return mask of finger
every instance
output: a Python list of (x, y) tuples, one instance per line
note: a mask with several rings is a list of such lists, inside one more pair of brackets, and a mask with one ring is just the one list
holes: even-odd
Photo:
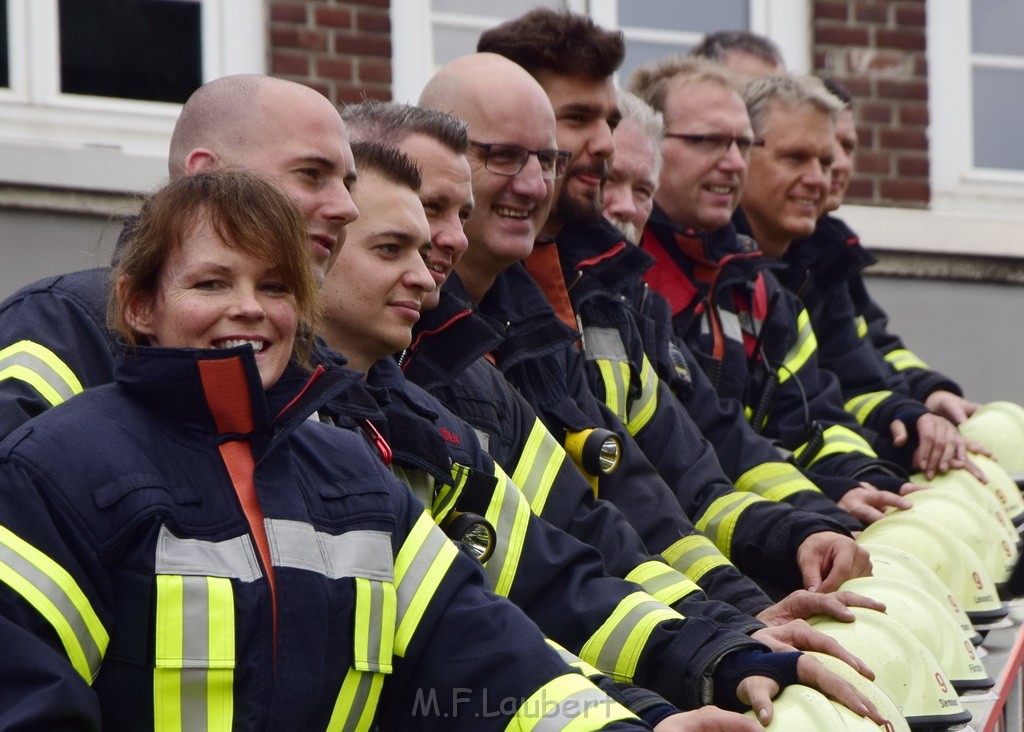
[[(847, 682), (837, 675), (829, 671), (814, 658), (804, 655), (798, 661), (798, 677), (801, 682), (809, 686), (816, 688), (830, 698), (841, 703), (862, 716), (868, 717), (878, 724), (884, 724), (885, 720), (880, 714), (874, 704)], [(813, 663), (805, 663), (805, 659)]]
[(843, 646), (838, 641), (808, 625), (804, 624), (803, 627), (796, 627), (792, 629), (792, 644), (800, 650), (821, 652), (839, 659), (870, 680), (875, 678), (874, 673), (866, 663)]
[(811, 562), (806, 566), (800, 566), (804, 588), (811, 592), (816, 592), (822, 581), (822, 572), (817, 562)]
[(905, 496), (917, 491), (928, 489), (930, 486), (912, 483), (909, 482), (902, 485), (899, 492), (901, 496)]
[(852, 508), (851, 513), (860, 521), (865, 524), (871, 524), (883, 518), (884, 513), (865, 502), (857, 505)]
[(743, 679), (737, 690), (737, 695), (740, 701), (749, 704), (762, 724), (767, 726), (773, 718), (773, 707), (771, 699), (779, 690), (779, 685), (771, 679), (761, 676), (751, 676)]
[(994, 459), (994, 457), (990, 450), (984, 445), (973, 440), (966, 439), (966, 445), (967, 449), (970, 453), (983, 455)]
[(964, 462), (963, 469), (967, 470), (968, 472), (983, 484), (987, 484), (988, 480), (983, 471), (968, 457)]
[(893, 443), (896, 447), (901, 447), (907, 442), (908, 434), (906, 427), (902, 421), (898, 420), (894, 420), (890, 425), (890, 429)]
[(885, 604), (873, 598), (865, 596), (855, 592), (847, 590), (841, 590), (829, 596), (834, 598), (847, 607), (859, 607), (873, 609), (881, 612), (885, 612), (886, 608)]
[(875, 495), (875, 499), (879, 508), (886, 507), (893, 507), (904, 510), (912, 508), (913, 504), (905, 498), (899, 495), (885, 491), (880, 491)]

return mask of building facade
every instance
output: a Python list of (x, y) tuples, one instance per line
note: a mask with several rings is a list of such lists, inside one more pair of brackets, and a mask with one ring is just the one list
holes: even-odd
[(997, 288), (1024, 281), (1024, 147), (1019, 140), (1024, 91), (1024, 4), (983, 0), (605, 0), (504, 0), (490, 4), (465, 0), (76, 0), (0, 0), (0, 298), (40, 276), (108, 263), (121, 216), (133, 210), (138, 198), (165, 180), (167, 140), (181, 102), (201, 81), (239, 72), (267, 73), (310, 85), (340, 105), (368, 98), (413, 101), (436, 66), (473, 50), (480, 31), (539, 4), (586, 13), (606, 27), (622, 28), (628, 43), (621, 81), (638, 65), (665, 54), (689, 49), (707, 31), (741, 27), (769, 36), (781, 46), (789, 69), (831, 76), (846, 85), (855, 96), (860, 149), (858, 167), (843, 214), (882, 258), (878, 272), (924, 280), (970, 281)]

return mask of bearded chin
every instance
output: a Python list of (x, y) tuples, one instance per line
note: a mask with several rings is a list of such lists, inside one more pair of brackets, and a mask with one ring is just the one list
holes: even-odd
[(600, 196), (595, 192), (594, 198), (575, 198), (569, 194), (567, 187), (563, 187), (555, 203), (555, 213), (562, 225), (589, 225), (599, 221), (602, 215)]

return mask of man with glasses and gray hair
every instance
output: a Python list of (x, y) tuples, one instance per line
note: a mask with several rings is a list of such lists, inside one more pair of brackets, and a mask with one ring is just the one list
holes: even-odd
[(834, 377), (818, 368), (812, 331), (798, 299), (780, 286), (769, 270), (771, 265), (750, 238), (738, 235), (731, 219), (742, 197), (752, 150), (760, 151), (764, 140), (756, 135), (736, 78), (717, 65), (697, 59), (670, 57), (636, 70), (629, 87), (664, 115), (667, 132), (662, 148), (664, 165), (655, 197), (655, 207), (642, 238), (642, 247), (657, 259), (645, 279), (670, 302), (676, 336), (685, 341), (723, 399), (737, 400), (746, 408), (754, 429), (781, 442), (793, 454), (796, 465), (812, 472), (817, 485), (861, 521), (874, 521), (887, 506), (908, 507), (908, 503), (896, 494), (908, 481), (903, 469), (880, 459), (860, 432), (858, 423), (845, 411)]

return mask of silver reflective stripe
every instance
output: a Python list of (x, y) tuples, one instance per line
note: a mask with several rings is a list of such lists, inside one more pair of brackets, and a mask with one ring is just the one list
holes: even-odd
[(318, 531), (308, 523), (281, 519), (264, 519), (273, 565), (280, 567), (287, 567), (315, 572), (332, 579), (347, 577), (359, 577), (389, 582), (395, 581), (390, 533), (382, 531), (362, 530), (349, 531), (340, 535), (331, 535)]
[(486, 452), (488, 451), (489, 447), (489, 441), (490, 437), (489, 434), (481, 430), (474, 428), (474, 431), (476, 434), (480, 443), (481, 449)]
[(210, 664), (209, 653), (209, 602), (206, 578), (185, 576), (183, 580), (183, 620), (182, 647), (183, 653), (181, 678), (182, 730), (207, 730), (208, 668)]
[[(625, 650), (636, 651), (645, 645), (650, 629), (640, 637), (632, 637), (644, 625), (642, 622), (648, 614), (654, 611), (668, 610), (665, 605), (651, 598), (633, 605), (618, 621), (600, 648), (596, 666), (600, 669), (607, 671), (612, 670), (618, 672), (622, 670)], [(620, 607), (632, 601), (635, 595), (631, 595), (620, 602)], [(636, 662), (634, 660), (629, 669), (630, 675)]]
[[(54, 629), (64, 645), (70, 659), (89, 684), (99, 671), (107, 640), (106, 631), (95, 616), (95, 612), (73, 578), (48, 557), (31, 547), (40, 562), (45, 561), (42, 567), (34, 564), (16, 550), (18, 546), (29, 547), (25, 542), (5, 529), (0, 539), (0, 583), (6, 584), (26, 601), (33, 605)], [(29, 584), (33, 595), (38, 592), (56, 611), (56, 616), (36, 597), (28, 596), (23, 588), (25, 581)], [(101, 637), (97, 638), (91, 631), (83, 612), (92, 614)], [(69, 584), (63, 588), (55, 578), (58, 574)], [(81, 598), (82, 606), (76, 604), (69, 591)], [(78, 659), (84, 658), (87, 668), (75, 662), (76, 654)], [(52, 576), (42, 568), (48, 566), (56, 574)], [(69, 630), (74, 639), (61, 632), (62, 628)]]
[(507, 597), (510, 592), (518, 567), (530, 515), (530, 510), (526, 498), (519, 492), (518, 487), (495, 465), (496, 478), (499, 480), (491, 502), (486, 512), (486, 517), (492, 522), (496, 535), (496, 544), (492, 555), (485, 565), (485, 570), (495, 593)]
[(83, 390), (79, 381), (69, 367), (54, 353), (40, 344), (25, 340), (14, 344), (0, 351), (0, 381), (11, 378), (23, 381), (31, 386), (53, 406), (60, 404)]
[[(542, 711), (543, 715), (532, 728), (532, 732), (560, 732), (573, 727), (573, 723), (577, 718), (586, 717), (588, 709), (604, 707), (608, 709), (617, 705), (602, 691), (596, 687), (582, 689), (568, 695), (556, 704), (549, 702)], [(532, 700), (527, 700), (526, 704), (530, 704)], [(602, 720), (601, 716), (594, 721)], [(605, 722), (609, 721), (604, 717)]]
[(249, 535), (245, 535), (218, 542), (195, 539), (177, 538), (164, 524), (160, 530), (156, 548), (155, 565), (155, 574), (177, 574), (191, 576), (212, 576), (233, 578), (246, 582), (255, 581), (263, 575)]
[(737, 314), (729, 311), (719, 309), (718, 311), (723, 333), (726, 337), (734, 341), (742, 341), (742, 329), (739, 318)]
[(586, 356), (588, 360), (608, 360), (628, 363), (628, 355), (619, 331), (613, 328), (595, 327), (587, 327), (583, 329), (586, 346)]

